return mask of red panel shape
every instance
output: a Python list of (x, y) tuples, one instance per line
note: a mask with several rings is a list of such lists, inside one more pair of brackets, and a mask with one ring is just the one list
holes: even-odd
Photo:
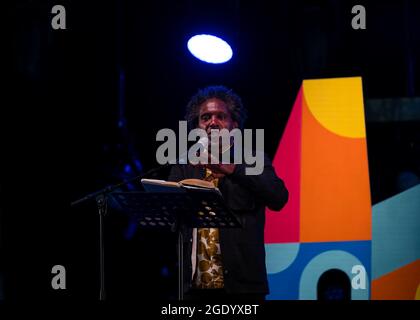
[(299, 227), (300, 183), (301, 145), (302, 107), (302, 86), (299, 91), (291, 113), (273, 161), (273, 165), (278, 176), (283, 179), (289, 192), (289, 200), (285, 207), (280, 212), (276, 212), (266, 209), (265, 243), (278, 243), (299, 242)]

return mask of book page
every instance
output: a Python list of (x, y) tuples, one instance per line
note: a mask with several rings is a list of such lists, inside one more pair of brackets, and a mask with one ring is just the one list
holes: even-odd
[(186, 191), (182, 189), (180, 184), (176, 182), (162, 180), (152, 179), (142, 179), (141, 182), (146, 192), (184, 192)]
[(185, 179), (179, 182), (179, 184), (183, 186), (189, 186), (202, 188), (211, 189), (215, 189), (215, 187), (213, 183), (208, 181), (197, 179)]

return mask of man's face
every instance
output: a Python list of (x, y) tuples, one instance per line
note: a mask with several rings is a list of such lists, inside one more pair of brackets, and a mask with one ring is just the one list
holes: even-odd
[(224, 129), (231, 130), (238, 127), (238, 123), (232, 120), (231, 114), (225, 102), (219, 99), (215, 98), (210, 99), (205, 101), (200, 107), (198, 126), (199, 128), (203, 129), (210, 135), (210, 129)]

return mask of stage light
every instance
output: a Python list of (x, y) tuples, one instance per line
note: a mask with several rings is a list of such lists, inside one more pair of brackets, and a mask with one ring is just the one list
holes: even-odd
[(212, 35), (203, 34), (199, 35), (196, 35), (190, 38), (187, 44), (187, 46), (192, 55), (201, 60), (205, 62), (210, 63), (217, 64), (224, 63), (230, 60), (233, 54), (232, 50), (229, 44), (225, 41), (218, 37)]

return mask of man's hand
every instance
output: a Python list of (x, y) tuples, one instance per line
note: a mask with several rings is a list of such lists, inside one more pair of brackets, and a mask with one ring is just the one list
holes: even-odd
[(233, 173), (235, 169), (235, 164), (208, 164), (204, 166), (212, 171), (212, 176), (213, 174), (214, 178), (221, 178), (227, 175), (229, 175)]

